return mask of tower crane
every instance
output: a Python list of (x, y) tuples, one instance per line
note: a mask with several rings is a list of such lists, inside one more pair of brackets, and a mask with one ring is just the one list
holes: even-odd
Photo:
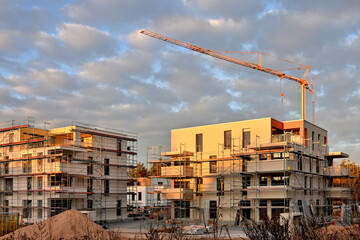
[[(307, 66), (293, 62), (284, 59), (280, 59), (287, 62), (296, 64), (301, 65), (301, 67), (293, 68), (291, 69), (306, 69), (301, 78), (290, 75), (283, 72), (279, 70), (275, 70), (268, 68), (262, 66), (262, 55), (270, 55), (260, 52), (247, 52), (250, 53), (255, 53), (259, 54), (259, 60), (258, 64), (252, 63), (247, 62), (242, 60), (230, 57), (223, 54), (218, 53), (218, 51), (212, 50), (206, 48), (200, 47), (187, 43), (158, 34), (147, 30), (141, 30), (140, 33), (163, 41), (183, 47), (197, 52), (217, 58), (226, 61), (263, 72), (274, 75), (282, 79), (286, 79), (297, 82), (299, 84), (301, 91), (301, 101), (300, 105), (301, 111), (301, 120), (306, 120), (306, 92), (308, 91), (312, 93), (313, 97), (313, 105), (314, 103), (314, 93), (311, 75), (310, 70), (311, 66)], [(305, 78), (309, 75), (310, 82)], [(221, 52), (227, 52), (226, 50)], [(286, 70), (291, 70), (290, 68)], [(280, 95), (283, 96), (283, 94)]]

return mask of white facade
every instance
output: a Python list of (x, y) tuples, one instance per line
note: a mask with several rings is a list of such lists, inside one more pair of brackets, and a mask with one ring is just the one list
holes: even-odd
[(67, 209), (75, 209), (86, 212), (94, 221), (114, 221), (126, 218), (127, 172), (128, 165), (136, 165), (136, 152), (137, 136), (134, 134), (84, 125), (80, 123), (69, 127), (47, 130), (34, 128), (32, 124), (16, 124), (12, 121), (12, 126), (0, 129), (0, 181), (1, 190), (0, 197), (2, 211), (23, 213), (24, 221), (31, 222), (42, 221)]

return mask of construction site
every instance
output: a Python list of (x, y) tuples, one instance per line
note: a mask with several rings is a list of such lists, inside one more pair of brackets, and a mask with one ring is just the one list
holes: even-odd
[[(203, 54), (299, 84), (299, 120), (280, 121), (271, 117), (182, 128), (171, 130), (171, 141), (169, 150), (164, 146), (152, 146), (147, 148), (147, 161), (150, 176), (136, 179), (129, 174), (129, 170), (137, 167), (138, 136), (134, 133), (75, 122), (66, 127), (52, 128), (50, 123), (44, 122), (42, 129), (35, 126), (35, 119), (30, 117), (0, 123), (0, 184), (1, 236), (11, 232), (25, 225), (40, 224), (61, 213), (63, 223), (70, 216), (75, 216), (85, 222), (91, 220), (101, 225), (139, 220), (139, 211), (150, 212), (146, 217), (155, 218), (155, 223), (183, 229), (190, 234), (215, 232), (218, 224), (239, 228), (250, 222), (255, 223), (265, 222), (269, 219), (287, 219), (292, 222), (299, 221), (311, 222), (315, 218), (326, 218), (326, 224), (334, 223), (349, 225), (360, 219), (359, 189), (351, 186), (359, 177), (359, 173), (350, 168), (349, 155), (339, 149), (331, 151), (328, 142), (328, 131), (315, 123), (314, 114), (311, 122), (306, 119), (306, 93), (311, 93), (314, 108), (314, 90), (309, 66), (298, 64), (294, 69), (304, 71), (301, 78), (262, 66), (263, 53), (257, 53), (259, 63), (252, 63), (227, 56), (221, 53), (179, 41), (143, 29), (141, 34)], [(102, 231), (103, 235), (110, 240), (110, 234)], [(69, 209), (78, 210), (81, 214), (73, 211), (62, 213)], [(33, 227), (34, 236), (41, 233)], [(297, 64), (287, 60), (279, 59), (288, 63)], [(94, 224), (92, 228), (101, 231)]]
[[(300, 65), (295, 68), (304, 70), (302, 77), (297, 77), (262, 66), (262, 53), (258, 53), (258, 63), (251, 63), (224, 55), (220, 53), (173, 39), (144, 29), (141, 34), (203, 54), (298, 83), (300, 91), (300, 120), (282, 122), (272, 118), (267, 118), (177, 129), (171, 130), (171, 148), (166, 150), (164, 146), (148, 147), (148, 167), (152, 170), (150, 178), (166, 178), (171, 180), (171, 184), (156, 192), (166, 199), (171, 200), (171, 206), (154, 206), (167, 213), (169, 221), (191, 222), (196, 224), (218, 222), (237, 226), (247, 220), (259, 221), (270, 218), (302, 216), (309, 219), (316, 216), (328, 217), (343, 223), (349, 223), (360, 215), (357, 195), (358, 189), (350, 189), (350, 182), (358, 177), (348, 168), (340, 166), (340, 161), (348, 162), (348, 154), (341, 152), (329, 152), (326, 130), (314, 124), (314, 109), (312, 123), (306, 120), (306, 92), (312, 93), (314, 107), (314, 94), (310, 66)], [(287, 60), (280, 60), (296, 64)]]
[[(351, 217), (351, 212), (359, 214), (358, 210), (357, 199), (352, 199), (348, 185), (349, 179), (356, 177), (350, 175), (349, 169), (334, 165), (334, 159), (347, 159), (348, 155), (341, 152), (328, 152), (327, 139), (327, 131), (304, 120), (281, 122), (271, 118), (252, 120), (171, 130), (171, 151), (165, 151), (164, 147), (155, 147), (150, 149), (148, 163), (156, 166), (151, 174), (151, 178), (166, 178), (171, 179), (171, 183), (160, 191), (163, 198), (172, 200), (169, 208), (169, 219), (177, 219), (190, 222), (207, 223), (217, 219), (222, 222), (232, 225), (238, 225), (245, 220), (262, 220), (266, 217), (277, 218), (282, 214), (293, 213), (304, 213), (307, 217), (320, 216), (339, 217), (340, 222), (341, 209), (347, 206), (351, 206), (347, 216)], [(342, 220), (350, 222), (351, 218)], [(307, 132), (312, 133), (308, 137)]]
[(1, 123), (0, 136), (0, 203), (2, 215), (20, 214), (22, 219), (21, 224), (29, 224), (43, 221), (50, 217), (69, 209), (76, 209), (87, 215), (92, 220), (102, 224), (127, 218), (127, 200), (128, 189), (134, 192), (137, 186), (127, 188), (128, 178), (127, 173), (129, 168), (137, 166), (137, 134), (75, 122), (70, 126), (51, 129), (49, 123), (44, 123), (43, 128), (35, 128), (35, 118), (28, 117), (23, 119), (13, 120)]

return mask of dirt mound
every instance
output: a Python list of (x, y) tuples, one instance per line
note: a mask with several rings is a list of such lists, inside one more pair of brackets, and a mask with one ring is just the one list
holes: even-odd
[(76, 210), (68, 210), (48, 219), (41, 223), (36, 224), (18, 229), (14, 232), (4, 236), (0, 238), (1, 240), (10, 239), (62, 239), (66, 240), (75, 239), (110, 239), (110, 233), (105, 230), (85, 215)]
[(350, 226), (332, 225), (319, 229), (317, 233), (319, 236), (326, 237), (323, 239), (335, 239), (342, 240), (355, 239), (359, 239), (360, 237), (360, 229), (359, 225), (353, 224), (355, 225)]

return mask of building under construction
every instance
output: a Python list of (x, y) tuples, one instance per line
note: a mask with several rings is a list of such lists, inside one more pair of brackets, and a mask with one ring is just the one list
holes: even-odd
[(106, 128), (98, 127), (75, 122), (70, 126), (52, 129), (46, 122), (43, 128), (35, 128), (33, 118), (1, 122), (0, 137), (0, 203), (2, 214), (19, 213), (23, 216), (24, 222), (30, 223), (43, 220), (68, 209), (75, 209), (87, 213), (89, 217), (98, 222), (107, 222), (126, 218), (127, 200), (127, 184), (128, 180), (127, 171), (128, 167), (135, 167), (137, 162), (137, 134)]
[(171, 200), (171, 205), (168, 209), (171, 214), (171, 218), (204, 223), (218, 219), (218, 221), (238, 225), (245, 219), (250, 219), (258, 221), (267, 217), (278, 217), (281, 213), (298, 212), (308, 217), (315, 216), (336, 216), (341, 211), (355, 212), (356, 202), (350, 198), (350, 189), (347, 184), (350, 178), (349, 169), (334, 165), (334, 158), (344, 159), (349, 158), (347, 154), (340, 152), (329, 153), (326, 130), (305, 120), (287, 121), (283, 122), (270, 118), (250, 120), (171, 130), (171, 151), (159, 151), (161, 148), (150, 148), (148, 163), (153, 165), (152, 178), (158, 177), (171, 179), (171, 186), (163, 188), (160, 192), (163, 198)]

